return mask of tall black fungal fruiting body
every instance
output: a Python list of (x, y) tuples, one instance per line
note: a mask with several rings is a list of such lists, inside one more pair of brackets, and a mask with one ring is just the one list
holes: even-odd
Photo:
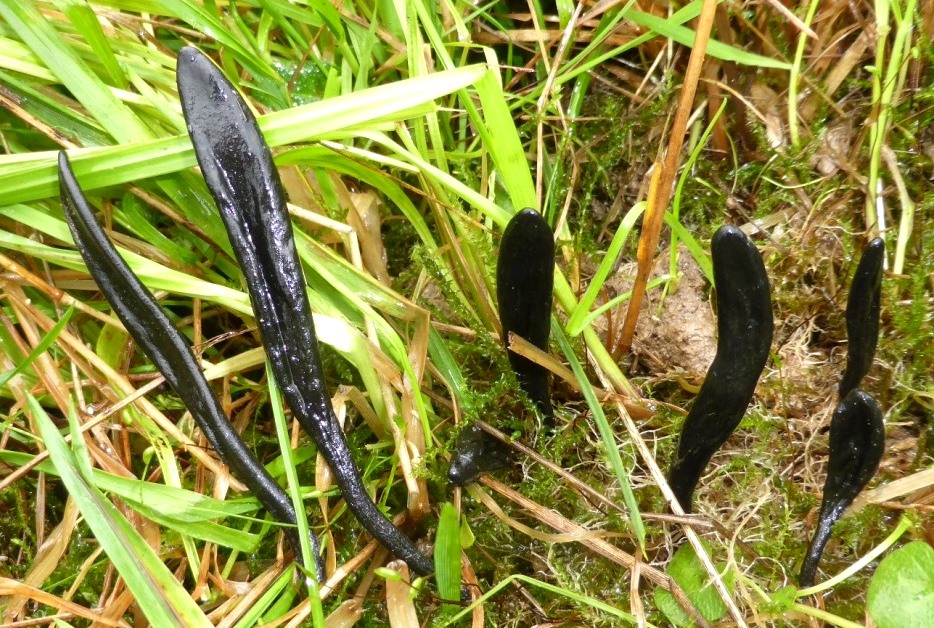
[(846, 321), (848, 342), (847, 365), (839, 389), (841, 399), (857, 387), (871, 367), (879, 336), (880, 304), (884, 257), (884, 241), (880, 238), (874, 238), (866, 247), (857, 266), (850, 289), (846, 312)]
[[(511, 366), (515, 372), (519, 385), (549, 423), (554, 419), (548, 386), (548, 373), (546, 369), (528, 359), (509, 350), (509, 334), (514, 333), (542, 350), (547, 350), (549, 336), (553, 294), (554, 260), (554, 243), (552, 231), (539, 213), (532, 209), (524, 209), (512, 217), (505, 230), (501, 242), (497, 268), (497, 292), (503, 339)], [(464, 486), (473, 482), (482, 474), (508, 465), (510, 451), (505, 444), (475, 426), (470, 426), (458, 438), (447, 477), (453, 486)]]
[[(296, 516), (291, 499), (257, 460), (228, 420), (190, 350), (189, 345), (117, 252), (96, 220), (72, 172), (67, 155), (63, 151), (59, 156), (60, 195), (65, 215), (76, 245), (89, 271), (126, 329), (180, 397), (209, 442), (237, 479), (244, 483), (276, 520), (287, 525), (285, 533), (297, 556), (301, 555)], [(324, 577), (323, 565), (318, 564), (318, 577)], [(312, 536), (312, 543), (317, 558), (317, 540)]]
[(685, 513), (691, 511), (693, 491), (711, 457), (728, 438), (739, 424), (751, 399), (768, 357), (773, 333), (773, 321), (768, 278), (760, 255), (754, 244), (738, 228), (723, 225), (712, 238), (712, 251), (718, 315), (718, 341), (716, 355), (694, 404), (687, 417), (681, 433), (678, 455), (669, 473), (668, 482)]
[(233, 250), (245, 276), (258, 326), (274, 373), (285, 400), (304, 429), (311, 435), (334, 475), (344, 499), (358, 520), (377, 540), (421, 575), (433, 572), (433, 562), (415, 548), (414, 544), (380, 512), (369, 496), (333, 410), (324, 379), (310, 307), (281, 183), (269, 149), (260, 133), (257, 122), (236, 89), (207, 57), (194, 48), (185, 47), (179, 53), (177, 78), (182, 107), (201, 170), (226, 226)]
[[(509, 333), (514, 333), (542, 350), (547, 350), (549, 335), (553, 296), (554, 258), (554, 241), (552, 231), (541, 215), (533, 209), (523, 209), (509, 221), (502, 238), (497, 267), (497, 293), (504, 344), (508, 345)], [(510, 363), (522, 388), (546, 418), (553, 417), (553, 412), (548, 387), (548, 374), (545, 368), (511, 351), (507, 351)]]
[(885, 432), (881, 409), (873, 397), (858, 389), (851, 391), (840, 401), (832, 417), (829, 438), (829, 454), (828, 467), (818, 525), (802, 566), (799, 582), (804, 587), (813, 585), (819, 561), (825, 546), (830, 537), (833, 525), (875, 474), (880, 462), (884, 448)]

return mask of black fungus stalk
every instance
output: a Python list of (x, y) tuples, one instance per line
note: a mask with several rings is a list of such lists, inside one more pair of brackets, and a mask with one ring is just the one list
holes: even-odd
[[(551, 229), (540, 214), (532, 209), (523, 209), (511, 219), (503, 234), (497, 265), (497, 293), (504, 344), (508, 345), (509, 334), (514, 333), (540, 349), (547, 351), (553, 298), (554, 256), (554, 237)], [(508, 350), (508, 358), (521, 387), (546, 419), (551, 419), (553, 412), (548, 387), (548, 373), (545, 368), (514, 352)]]
[[(548, 388), (548, 373), (545, 368), (508, 349), (510, 332), (547, 351), (549, 337), (553, 295), (554, 257), (554, 243), (552, 231), (540, 214), (532, 209), (524, 209), (512, 217), (505, 230), (501, 242), (497, 268), (497, 293), (503, 340), (509, 360), (520, 386), (549, 424), (553, 423), (553, 411)], [(510, 460), (510, 450), (507, 445), (475, 426), (470, 426), (459, 435), (448, 473), (448, 479), (455, 486), (464, 486), (475, 481), (480, 475), (506, 466)]]
[[(244, 483), (273, 517), (285, 525), (286, 537), (297, 556), (301, 556), (295, 511), (291, 499), (257, 460), (226, 417), (181, 333), (175, 328), (147, 290), (119, 255), (96, 220), (77, 182), (65, 152), (59, 153), (59, 173), (60, 195), (66, 219), (77, 247), (90, 273), (127, 330), (182, 400), (209, 442), (237, 479)], [(325, 574), (318, 555), (318, 541), (312, 536), (319, 579)]]
[(858, 389), (849, 392), (836, 408), (831, 421), (829, 440), (829, 456), (827, 474), (823, 490), (823, 497), (817, 528), (803, 563), (799, 579), (800, 585), (806, 587), (813, 586), (819, 561), (830, 536), (834, 524), (874, 475), (879, 465), (884, 448), (885, 432), (881, 409), (873, 397)]
[(324, 379), (313, 322), (281, 183), (270, 153), (253, 116), (235, 88), (208, 58), (195, 48), (184, 47), (178, 57), (177, 78), (182, 107), (201, 170), (224, 221), (235, 254), (244, 274), (262, 338), (283, 397), (304, 429), (311, 435), (332, 471), (348, 506), (366, 529), (387, 548), (422, 576), (433, 572), (433, 562), (379, 511), (369, 496), (333, 410)]
[(669, 473), (668, 482), (684, 512), (691, 512), (693, 491), (711, 457), (729, 437), (741, 421), (768, 358), (773, 334), (773, 320), (768, 279), (762, 259), (754, 244), (735, 226), (723, 226), (713, 237), (711, 246), (716, 287), (718, 322), (718, 341), (716, 355), (694, 404), (687, 417), (681, 433), (678, 455)]
[(880, 238), (874, 238), (866, 247), (857, 266), (850, 289), (846, 312), (846, 319), (848, 346), (846, 370), (839, 387), (840, 398), (844, 398), (852, 390), (857, 388), (862, 380), (871, 368), (879, 336), (880, 303), (884, 258), (884, 241)]

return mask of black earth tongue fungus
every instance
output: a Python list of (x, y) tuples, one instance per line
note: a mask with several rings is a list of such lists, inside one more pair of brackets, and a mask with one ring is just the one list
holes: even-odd
[(842, 399), (852, 390), (857, 388), (862, 380), (871, 368), (879, 336), (880, 307), (885, 245), (881, 238), (874, 238), (866, 247), (857, 266), (850, 289), (846, 312), (846, 322), (848, 341), (847, 363), (845, 372), (839, 387), (839, 394)]
[(433, 561), (418, 550), (412, 541), (375, 506), (367, 491), (331, 405), (318, 352), (317, 340), (282, 186), (269, 149), (263, 139), (256, 120), (235, 88), (208, 57), (193, 47), (183, 47), (178, 56), (177, 79), (182, 108), (203, 176), (219, 209), (233, 249), (245, 277), (265, 349), (284, 398), (303, 428), (311, 435), (328, 464), (348, 506), (369, 533), (417, 573), (427, 575), (434, 571)]
[[(182, 400), (211, 445), (236, 478), (243, 482), (276, 520), (286, 525), (285, 534), (297, 557), (302, 557), (295, 511), (291, 499), (257, 460), (228, 420), (196, 361), (187, 342), (117, 252), (98, 223), (79, 186), (65, 152), (59, 155), (59, 175), (60, 195), (66, 219), (77, 247), (89, 271), (127, 330)], [(324, 568), (319, 555), (317, 539), (312, 535), (312, 539), (319, 579), (324, 577)]]
[(802, 587), (808, 587), (814, 584), (818, 564), (824, 549), (831, 535), (833, 525), (871, 479), (878, 468), (884, 448), (885, 432), (882, 411), (874, 398), (861, 390), (853, 389), (841, 400), (832, 417), (829, 436), (829, 455), (827, 473), (817, 528), (802, 565), (799, 582)]
[[(522, 389), (543, 416), (547, 426), (553, 426), (554, 416), (548, 388), (548, 373), (545, 368), (508, 349), (510, 332), (543, 350), (548, 350), (553, 295), (554, 261), (554, 241), (551, 229), (540, 214), (532, 209), (524, 209), (513, 216), (505, 229), (500, 246), (497, 269), (497, 292), (503, 339), (511, 366)], [(455, 486), (464, 486), (473, 482), (482, 474), (507, 466), (511, 460), (508, 446), (477, 427), (468, 427), (459, 435), (448, 474), (449, 481)]]
[(732, 226), (723, 226), (715, 234), (711, 243), (718, 312), (718, 341), (716, 355), (682, 429), (677, 457), (669, 472), (668, 482), (684, 512), (691, 512), (693, 492), (711, 457), (729, 437), (740, 422), (751, 399), (768, 357), (772, 340), (773, 326), (769, 282), (761, 256), (755, 246), (741, 230)]
[(503, 234), (497, 264), (497, 294), (502, 330), (502, 339), (507, 348), (508, 357), (520, 386), (548, 422), (554, 420), (548, 385), (548, 373), (547, 369), (508, 349), (508, 336), (511, 332), (546, 352), (548, 348), (553, 297), (553, 288), (555, 257), (554, 237), (551, 229), (541, 215), (533, 209), (524, 209), (512, 217)]

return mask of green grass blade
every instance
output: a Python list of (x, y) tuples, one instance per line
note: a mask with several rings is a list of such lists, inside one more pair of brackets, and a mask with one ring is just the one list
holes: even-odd
[[(474, 65), (380, 86), (342, 96), (260, 116), (258, 122), (267, 142), (272, 147), (331, 138), (336, 139), (356, 136), (366, 129), (390, 128), (396, 123), (434, 108), (434, 100), (475, 83), (488, 71), (484, 66)], [(180, 171), (195, 166), (194, 153), (187, 135), (179, 135), (166, 138), (105, 148), (84, 149), (68, 152), (75, 172), (86, 192), (103, 187), (124, 184)], [(58, 195), (57, 152), (33, 153), (29, 159), (0, 159), (0, 206), (42, 199)]]
[(461, 573), (460, 518), (456, 508), (449, 502), (445, 502), (442, 507), (435, 543), (434, 556), (435, 578), (441, 599), (452, 602), (459, 602), (460, 596)]
[(568, 335), (574, 337), (580, 334), (594, 316), (589, 316), (590, 310), (598, 295), (603, 288), (605, 280), (615, 265), (632, 229), (645, 210), (645, 201), (640, 201), (629, 210), (621, 222), (594, 276), (570, 317), (566, 327)]
[[(783, 70), (790, 70), (792, 64), (742, 50), (711, 38), (707, 45), (707, 55), (728, 62), (733, 62), (758, 68), (767, 68)], [(696, 34), (690, 29), (681, 25), (673, 24), (664, 18), (638, 11), (628, 11), (626, 17), (635, 23), (651, 30), (666, 38), (688, 47), (693, 47)]]
[(150, 131), (128, 107), (114, 96), (109, 87), (93, 72), (86, 65), (65, 42), (61, 35), (37, 8), (33, 0), (0, 0), (0, 15), (56, 77), (118, 142), (131, 142), (144, 140), (151, 137)]
[(560, 325), (553, 318), (552, 325), (552, 333), (569, 364), (578, 382), (599, 431), (604, 449), (619, 483), (629, 515), (631, 526), (637, 538), (640, 548), (644, 548), (646, 534), (644, 524), (621, 457), (615, 435), (584, 371)]
[(3, 388), (10, 380), (23, 372), (42, 354), (50, 348), (67, 325), (75, 311), (72, 305), (61, 317), (52, 329), (46, 334), (42, 338), (33, 351), (13, 369), (4, 373), (0, 374), (0, 388)]
[(64, 439), (43, 409), (33, 397), (29, 395), (28, 404), (46, 448), (70, 495), (75, 501), (85, 521), (121, 576), (148, 621), (154, 626), (207, 627), (213, 626), (175, 577), (120, 512), (113, 506), (93, 483), (88, 460), (82, 462), (78, 455), (83, 454), (83, 440), (74, 411), (69, 413), (69, 420), (75, 451), (69, 448)]
[(94, 12), (85, 0), (56, 0), (56, 4), (64, 13), (74, 27), (78, 35), (88, 44), (97, 60), (101, 63), (115, 86), (125, 90), (128, 85), (128, 81), (106, 37)]
[(515, 582), (522, 582), (526, 584), (549, 592), (555, 595), (561, 596), (603, 612), (615, 618), (631, 624), (638, 624), (639, 622), (635, 616), (594, 598), (571, 592), (567, 589), (526, 576), (519, 574), (512, 574), (499, 582), (481, 597), (442, 625), (447, 626), (452, 626), (465, 617), (477, 606), (482, 604), (491, 599), (506, 587)]

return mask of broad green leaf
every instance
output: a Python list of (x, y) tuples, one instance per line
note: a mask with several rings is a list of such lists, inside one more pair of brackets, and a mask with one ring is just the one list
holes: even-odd
[[(727, 610), (716, 589), (710, 581), (707, 573), (697, 556), (692, 545), (685, 543), (676, 552), (668, 568), (668, 574), (681, 588), (702, 616), (709, 622), (715, 622), (726, 616)], [(675, 626), (693, 626), (693, 621), (681, 607), (671, 594), (660, 588), (655, 588), (654, 597), (657, 608), (663, 612)], [(733, 591), (735, 575), (731, 570), (726, 570), (718, 563), (718, 568), (728, 591)]]
[(934, 550), (928, 543), (918, 540), (899, 548), (882, 560), (872, 578), (867, 595), (867, 606), (870, 615), (879, 628), (927, 628), (934, 625)]

